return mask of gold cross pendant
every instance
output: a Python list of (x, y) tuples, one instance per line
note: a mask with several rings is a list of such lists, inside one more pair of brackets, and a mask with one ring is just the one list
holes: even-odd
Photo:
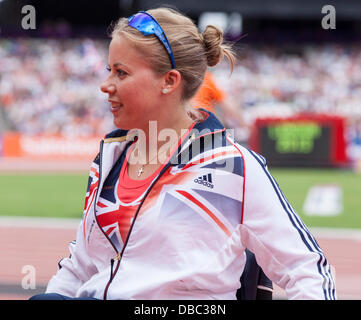
[(144, 170), (143, 169), (143, 165), (138, 171), (138, 177), (140, 177)]

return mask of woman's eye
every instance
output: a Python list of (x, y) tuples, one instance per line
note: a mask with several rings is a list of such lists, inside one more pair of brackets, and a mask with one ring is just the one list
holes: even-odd
[[(128, 74), (124, 71), (120, 69), (116, 69), (115, 71), (116, 73), (119, 77), (123, 77), (127, 75)], [(106, 69), (109, 73), (110, 72), (112, 71), (110, 66), (107, 66)]]
[(125, 76), (127, 73), (125, 71), (121, 70), (116, 70), (119, 77), (120, 76)]

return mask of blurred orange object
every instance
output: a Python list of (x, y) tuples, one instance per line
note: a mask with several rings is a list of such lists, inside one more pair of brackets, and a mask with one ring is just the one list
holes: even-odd
[(222, 103), (225, 98), (225, 93), (217, 87), (212, 75), (209, 71), (207, 71), (203, 82), (200, 88), (195, 96), (192, 100), (192, 105), (196, 108), (203, 108), (213, 113), (214, 113), (214, 105), (217, 103)]

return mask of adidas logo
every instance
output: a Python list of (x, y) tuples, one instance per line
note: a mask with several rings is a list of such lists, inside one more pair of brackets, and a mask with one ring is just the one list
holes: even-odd
[(194, 182), (205, 186), (210, 188), (214, 188), (214, 185), (212, 183), (212, 175), (209, 173), (208, 175), (204, 175), (195, 179), (194, 178)]

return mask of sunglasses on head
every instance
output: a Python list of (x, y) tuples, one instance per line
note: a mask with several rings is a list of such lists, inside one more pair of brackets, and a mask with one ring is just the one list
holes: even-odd
[(141, 32), (144, 36), (150, 35), (154, 35), (158, 38), (165, 48), (169, 56), (171, 63), (173, 69), (176, 69), (176, 65), (174, 57), (173, 52), (164, 31), (155, 19), (149, 14), (144, 11), (139, 11), (137, 14), (133, 15), (128, 18), (128, 25), (132, 27)]

